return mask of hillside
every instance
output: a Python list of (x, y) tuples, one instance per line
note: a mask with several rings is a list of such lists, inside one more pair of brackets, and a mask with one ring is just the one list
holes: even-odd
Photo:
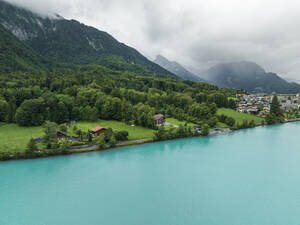
[(8, 31), (4, 27), (0, 25), (0, 74), (20, 71), (27, 72), (40, 71), (46, 69), (46, 61), (36, 54), (32, 49), (28, 47), (16, 38)]
[(181, 78), (185, 80), (188, 80), (201, 82), (205, 82), (205, 80), (187, 70), (181, 65), (177, 62), (173, 61), (174, 62), (169, 61), (168, 59), (161, 55), (158, 55), (155, 60), (154, 62)]
[(50, 18), (41, 16), (29, 11), (12, 5), (1, 0), (0, 1), (0, 23), (9, 30), (20, 40), (24, 42), (34, 49), (36, 52), (55, 63), (78, 64), (86, 64), (95, 63), (102, 55), (112, 55), (120, 57), (128, 63), (133, 65), (136, 64), (141, 65), (150, 71), (157, 74), (173, 74), (149, 60), (133, 48), (119, 42), (109, 34), (92, 27), (83, 24), (75, 20), (67, 20), (57, 15)]
[(205, 75), (205, 79), (209, 82), (216, 85), (222, 87), (238, 89), (243, 89), (250, 92), (255, 93), (287, 93), (285, 94), (294, 93), (300, 93), (300, 85), (295, 83), (290, 83), (280, 77), (274, 73), (268, 73), (261, 67), (255, 63), (243, 61), (244, 62), (237, 62), (225, 64), (220, 64), (213, 67), (208, 70)]

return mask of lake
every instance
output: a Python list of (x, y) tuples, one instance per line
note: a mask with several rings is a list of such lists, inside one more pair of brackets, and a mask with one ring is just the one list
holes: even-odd
[(123, 148), (107, 151), (41, 159), (4, 162), (0, 163), (0, 225), (200, 225), (300, 225), (300, 122), (245, 130), (218, 137), (183, 139)]

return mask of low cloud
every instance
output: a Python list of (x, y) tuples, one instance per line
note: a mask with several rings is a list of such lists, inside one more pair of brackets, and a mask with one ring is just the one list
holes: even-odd
[(209, 0), (179, 0), (175, 1), (169, 0), (84, 0), (50, 0), (46, 1), (34, 0), (6, 0), (12, 3), (17, 4), (43, 14), (57, 13), (66, 18), (73, 18), (102, 30), (107, 31), (120, 41), (136, 48), (152, 60), (158, 54), (164, 55), (171, 60), (176, 60), (199, 74), (207, 68), (218, 63), (245, 60), (253, 61), (261, 65), (268, 71), (276, 72), (284, 77), (300, 81), (300, 32), (298, 28), (300, 24), (300, 2), (296, 0), (275, 1), (271, 0)]

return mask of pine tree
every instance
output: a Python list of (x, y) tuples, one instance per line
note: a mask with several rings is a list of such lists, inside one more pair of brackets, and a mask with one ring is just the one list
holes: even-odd
[(281, 117), (283, 114), (282, 110), (281, 110), (279, 102), (277, 97), (276, 94), (273, 98), (270, 107), (271, 105), (270, 109), (270, 113), (273, 114), (274, 114), (278, 117)]
[(32, 138), (31, 138), (27, 145), (26, 149), (26, 153), (28, 154), (35, 153), (33, 152), (38, 151), (38, 148), (36, 144), (34, 139)]

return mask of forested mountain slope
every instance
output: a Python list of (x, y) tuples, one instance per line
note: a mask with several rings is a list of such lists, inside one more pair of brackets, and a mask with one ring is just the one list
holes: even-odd
[(0, 22), (4, 27), (12, 32), (19, 39), (33, 48), (36, 52), (55, 63), (80, 64), (85, 64), (96, 63), (101, 56), (106, 55), (112, 55), (120, 57), (128, 63), (141, 65), (153, 73), (160, 74), (173, 74), (149, 60), (133, 48), (119, 42), (107, 33), (86, 25), (74, 20), (68, 20), (56, 15), (52, 17), (44, 17), (27, 10), (15, 6), (0, 0)]
[(46, 61), (32, 50), (32, 49), (24, 44), (15, 37), (0, 24), (0, 74), (4, 73), (8, 73), (20, 71), (27, 72), (38, 72), (46, 70)]

